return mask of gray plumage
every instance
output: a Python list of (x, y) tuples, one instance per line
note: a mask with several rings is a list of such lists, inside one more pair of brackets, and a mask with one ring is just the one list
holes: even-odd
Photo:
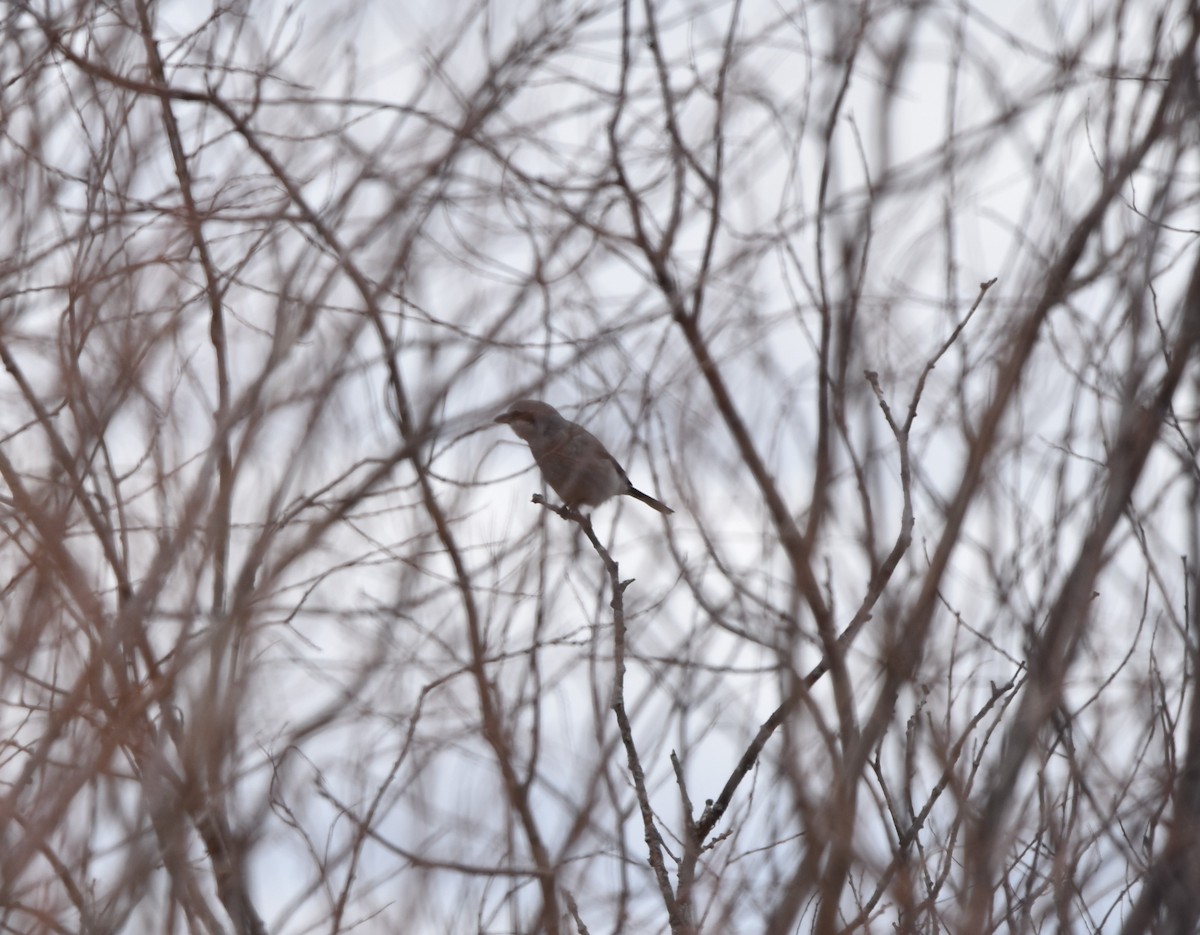
[(569, 507), (596, 506), (615, 495), (627, 495), (635, 498), (664, 514), (671, 514), (672, 510), (656, 499), (633, 487), (622, 467), (597, 438), (581, 426), (568, 420), (546, 403), (535, 400), (518, 400), (493, 421), (509, 425), (518, 436), (527, 442), (546, 482)]

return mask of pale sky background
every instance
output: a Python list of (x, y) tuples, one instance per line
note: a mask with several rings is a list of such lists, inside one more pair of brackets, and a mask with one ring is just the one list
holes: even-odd
[[(602, 166), (619, 66), (620, 8), (598, 14), (550, 65), (517, 75), (505, 112), (439, 195), (412, 264), (398, 283), (389, 278), (406, 224), (423, 206), (392, 199), (445, 146), (466, 94), (531, 24), (576, 8), (560, 4), (408, 3), (252, 5), (236, 56), (249, 68), (268, 56), (280, 81), (267, 82), (252, 122), (363, 268), (380, 279), (415, 417), (439, 425), (432, 471), (481, 592), (479, 609), (496, 652), (494, 678), (511, 699), (538, 690), (541, 758), (533, 802), (550, 836), (566, 833), (571, 791), (587, 786), (614, 731), (603, 697), (611, 676), (606, 583), (586, 542), (528, 502), (540, 485), (525, 447), (490, 419), (515, 395), (539, 394), (601, 436), (642, 488), (676, 507), (668, 527), (634, 502), (600, 507), (596, 524), (635, 583), (626, 595), (633, 663), (625, 687), (662, 825), (677, 829), (679, 805), (667, 751), (680, 750), (695, 802), (714, 796), (782, 689), (772, 642), (786, 625), (765, 610), (783, 608), (801, 623), (793, 664), (803, 673), (821, 656), (756, 492), (636, 250), (600, 245), (560, 209), (567, 202), (590, 224), (629, 227), (614, 195), (569, 187)], [(1114, 41), (1091, 3), (934, 3), (897, 87), (886, 97), (882, 25), (859, 60), (834, 135), (827, 246), (870, 247), (855, 367), (877, 371), (893, 412), (902, 413), (920, 372), (989, 279), (999, 279), (954, 351), (931, 372), (914, 432), (916, 534), (905, 564), (849, 658), (866, 710), (878, 689), (888, 643), (940, 533), (943, 500), (959, 481), (962, 429), (990, 400), (990, 382), (959, 380), (992, 366), (1068, 230), (1100, 188), (1099, 166), (1145, 122), (1142, 82), (1108, 81)], [(268, 687), (245, 717), (238, 804), (248, 825), (263, 817), (251, 862), (254, 896), (271, 932), (320, 931), (327, 907), (291, 823), (334, 850), (354, 832), (341, 807), (361, 810), (387, 785), (375, 830), (423, 857), (488, 866), (507, 834), (494, 766), (479, 735), (461, 622), (435, 540), (408, 525), (416, 497), (402, 468), (271, 593), (273, 622), (253, 648)], [(731, 70), (724, 219), (703, 322), (737, 402), (795, 515), (806, 514), (815, 432), (814, 289), (820, 259), (836, 296), (843, 267), (833, 253), (816, 254), (814, 226), (826, 114), (841, 76), (828, 66), (846, 13), (838, 4), (744, 3), (738, 36), (755, 49)], [(1051, 320), (1013, 417), (1021, 442), (997, 458), (996, 494), (979, 502), (943, 585), (944, 600), (980, 638), (971, 644), (947, 612), (930, 644), (954, 657), (957, 695), (949, 699), (933, 663), (926, 701), (906, 696), (892, 729), (928, 702), (933, 720), (962, 726), (993, 683), (1011, 677), (1028, 644), (1023, 622), (1040, 618), (1087, 528), (1099, 463), (1116, 430), (1132, 339), (1117, 332), (1099, 363), (1093, 358), (1127, 297), (1117, 293), (1104, 277)], [(277, 400), (234, 501), (236, 570), (280, 483), (291, 497), (344, 488), (399, 447), (377, 342), (346, 279), (319, 291), (334, 262), (297, 221), (278, 252), (252, 255), (257, 219), (208, 222), (219, 264), (251, 256), (227, 297), (233, 382), (246, 388), (315, 295), (328, 308), (280, 372)], [(1154, 640), (1129, 635), (1145, 588), (1154, 592), (1150, 629), (1183, 607), (1187, 502), (1173, 454), (1159, 449), (1134, 500), (1155, 516), (1145, 547), (1165, 571), (1153, 587), (1129, 532), (1119, 536), (1071, 694), (1083, 700), (1127, 652), (1150, 653)], [(354, 910), (363, 931), (472, 931), (472, 899), (500, 906), (511, 883), (432, 873), (418, 898), (396, 884), (406, 860), (371, 842), (363, 850)], [(157, 393), (181, 419), (153, 442), (183, 480), (201, 473), (213, 406), (201, 313), (156, 364)], [(815, 560), (843, 626), (861, 599), (866, 573), (849, 463), (835, 463), (835, 502)], [(731, 8), (726, 3), (662, 4), (662, 39), (676, 87), (710, 86)], [(761, 851), (796, 829), (767, 793), (768, 766), (742, 788), (727, 819), (734, 868), (752, 884), (772, 871)], [(212, 116), (194, 170), (216, 202), (274, 204), (276, 184)], [(661, 171), (662, 131), (643, 42), (626, 120), (628, 169), (639, 183)], [(1161, 307), (1172, 310), (1186, 279), (1194, 235), (1177, 211), (1155, 254), (1130, 259), (1129, 294), (1139, 294), (1136, 267), (1152, 268)], [(615, 846), (598, 832), (593, 851), (563, 872), (599, 932), (623, 871)], [(1143, 738), (1140, 681), (1114, 685), (1090, 741), (1117, 760)], [(859, 378), (853, 438), (895, 478), (897, 450), (865, 381)], [(174, 66), (201, 53), (169, 39), (201, 28), (210, 8), (176, 2), (159, 7), (163, 51)], [(133, 474), (147, 470), (151, 406), (114, 426), (116, 460)], [(321, 424), (305, 445), (290, 449), (311, 411), (288, 394), (342, 368)], [(711, 95), (696, 91), (680, 111), (680, 136), (710, 156)], [(674, 259), (676, 276), (689, 283), (704, 245), (704, 219), (691, 202)], [(1129, 871), (1118, 844), (1096, 854), (1095, 890), (1107, 905)], [(821, 746), (815, 726), (801, 718), (769, 744), (763, 761)], [(1141, 227), (1143, 174), (1108, 221), (1107, 240)], [(887, 479), (872, 490), (885, 545), (899, 526), (899, 486)], [(713, 625), (681, 579), (688, 572), (753, 640)], [(1055, 88), (1060, 52), (1100, 28), (1070, 89)], [(152, 202), (175, 184), (164, 148), (134, 188)], [(355, 715), (294, 744), (296, 726), (345, 698)], [(1126, 17), (1119, 59), (1135, 72), (1151, 21)], [(60, 299), (52, 292), (21, 319), (27, 335), (58, 321)], [(644, 871), (643, 830), (633, 814), (623, 829), (635, 875)], [(662, 909), (648, 886), (633, 899), (632, 919), (658, 926)], [(753, 598), (731, 593), (709, 550), (714, 540)], [(68, 128), (49, 148), (70, 164), (80, 142)], [(122, 871), (124, 827), (112, 822), (112, 873)], [(376, 175), (343, 204), (338, 199), (365, 163)], [(532, 686), (522, 653), (538, 640), (540, 685)], [(543, 287), (529, 287), (535, 247), (547, 250)], [(869, 854), (885, 833), (864, 819), (858, 846)], [(83, 187), (65, 185), (58, 204), (80, 210)], [(129, 240), (148, 249), (161, 233), (151, 222)], [(163, 309), (187, 290), (163, 275)], [(528, 179), (570, 191), (553, 204)], [(252, 87), (245, 75), (224, 78), (235, 98)], [(179, 579), (180, 616), (199, 601)], [(941, 769), (933, 760), (916, 766), (921, 786)], [(511, 724), (515, 737), (533, 728), (526, 708)], [(179, 85), (201, 87), (204, 76), (179, 70)], [(832, 713), (828, 684), (818, 685), (817, 706)], [(868, 216), (867, 184), (885, 186)], [(56, 379), (55, 354), (46, 351), (44, 380)], [(930, 821), (949, 820), (950, 801)]]

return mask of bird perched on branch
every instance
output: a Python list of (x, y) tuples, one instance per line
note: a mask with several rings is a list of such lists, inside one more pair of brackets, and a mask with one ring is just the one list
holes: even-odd
[(564, 418), (551, 405), (535, 400), (518, 400), (493, 421), (509, 425), (520, 438), (527, 442), (546, 482), (563, 500), (568, 507), (595, 506), (616, 495), (627, 495), (635, 498), (664, 514), (670, 514), (674, 511), (651, 496), (633, 487), (622, 467), (597, 438), (581, 426)]

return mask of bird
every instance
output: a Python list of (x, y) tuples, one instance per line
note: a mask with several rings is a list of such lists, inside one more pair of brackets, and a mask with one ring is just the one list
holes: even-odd
[(545, 480), (569, 508), (576, 510), (582, 506), (594, 507), (616, 495), (631, 496), (665, 515), (675, 512), (658, 500), (634, 487), (622, 467), (597, 438), (581, 426), (563, 417), (556, 409), (544, 402), (530, 399), (514, 401), (494, 422), (509, 425), (518, 437), (526, 441)]

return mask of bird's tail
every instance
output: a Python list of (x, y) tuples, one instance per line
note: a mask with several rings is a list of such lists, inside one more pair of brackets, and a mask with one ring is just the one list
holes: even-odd
[(658, 500), (651, 496), (631, 486), (624, 493), (637, 499), (665, 515), (672, 514), (674, 511)]

